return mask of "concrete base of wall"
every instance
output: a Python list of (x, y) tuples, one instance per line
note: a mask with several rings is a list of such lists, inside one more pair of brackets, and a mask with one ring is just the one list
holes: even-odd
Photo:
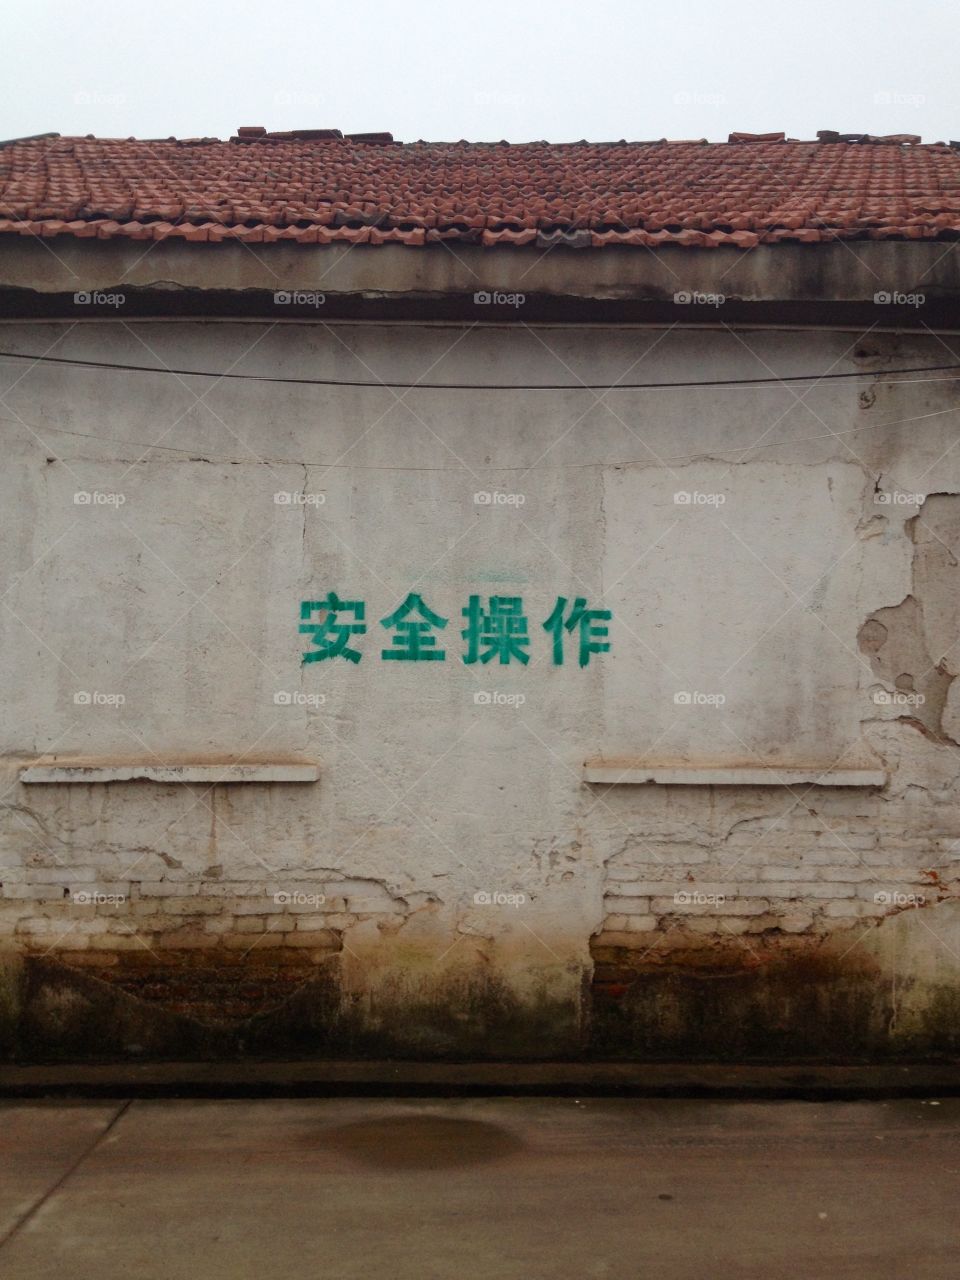
[(257, 951), (226, 972), (195, 951), (166, 957), (162, 973), (148, 963), (129, 965), (109, 980), (41, 956), (8, 957), (0, 969), (0, 1058), (23, 1063), (123, 1060), (132, 1063), (185, 1058), (230, 1063), (267, 1058), (326, 1060), (399, 1058), (419, 1062), (593, 1060), (645, 1062), (818, 1062), (951, 1060), (960, 1054), (960, 997), (954, 985), (904, 980), (895, 992), (874, 959), (802, 951), (774, 952), (756, 964), (736, 963), (732, 953), (725, 967), (617, 969), (615, 953), (598, 955), (592, 983), (585, 972), (579, 999), (531, 995), (526, 1003), (490, 976), (465, 977), (457, 984), (425, 990), (420, 998), (400, 997), (388, 1008), (357, 1000), (343, 987), (338, 957), (304, 967), (287, 963), (282, 952)]
[(302, 1097), (355, 1096), (602, 1096), (798, 1099), (825, 1100), (909, 1097), (960, 1097), (960, 1063), (868, 1065), (792, 1063), (780, 1065), (585, 1063), (554, 1061), (539, 1063), (414, 1063), (391, 1060), (296, 1061), (227, 1063), (169, 1062), (148, 1064), (0, 1065), (0, 1098), (53, 1097)]

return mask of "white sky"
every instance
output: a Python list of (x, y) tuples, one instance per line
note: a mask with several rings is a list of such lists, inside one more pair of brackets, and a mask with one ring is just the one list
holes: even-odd
[(911, 132), (930, 142), (960, 137), (959, 0), (796, 0), (791, 4), (766, 0), (557, 0), (528, 4), (491, 0), (469, 5), (448, 0), (284, 1), (272, 4), (235, 0), (143, 4), (36, 0), (5, 17), (0, 139), (47, 131), (106, 136), (229, 136), (242, 124), (271, 128), (336, 127), (346, 132), (389, 130), (400, 140), (596, 140), (701, 137), (724, 141), (730, 130), (785, 130), (790, 137), (814, 138), (817, 129), (876, 133)]

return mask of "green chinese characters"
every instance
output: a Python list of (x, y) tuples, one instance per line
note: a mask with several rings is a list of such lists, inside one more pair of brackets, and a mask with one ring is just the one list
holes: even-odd
[[(460, 660), (466, 665), (496, 663), (502, 666), (515, 662), (525, 666), (530, 661), (530, 629), (521, 596), (489, 596), (485, 605), (481, 596), (472, 594), (461, 612), (466, 624), (460, 634), (466, 645)], [(357, 665), (363, 654), (350, 643), (352, 637), (366, 634), (365, 602), (357, 600), (342, 600), (332, 589), (323, 600), (301, 600), (299, 632), (311, 637), (312, 647), (302, 654), (304, 664), (340, 657)], [(446, 650), (439, 647), (437, 633), (445, 629), (450, 621), (432, 610), (419, 593), (410, 592), (393, 612), (380, 619), (380, 626), (393, 633), (390, 645), (380, 650), (381, 661), (445, 662)], [(562, 595), (541, 627), (552, 638), (551, 655), (554, 666), (564, 665), (567, 643), (576, 647), (579, 667), (586, 667), (593, 656), (610, 651), (609, 626), (612, 610), (588, 607), (586, 597), (575, 597), (572, 604)]]
[(397, 631), (392, 647), (381, 651), (381, 659), (386, 660), (415, 661), (444, 661), (446, 657), (445, 651), (436, 647), (436, 637), (430, 633), (431, 629), (444, 629), (449, 620), (434, 613), (424, 602), (419, 594), (409, 593), (401, 606), (391, 614), (380, 620), (380, 626)]

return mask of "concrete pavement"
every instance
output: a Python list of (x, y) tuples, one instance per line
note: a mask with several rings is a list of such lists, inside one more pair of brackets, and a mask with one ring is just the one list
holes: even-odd
[(956, 1211), (960, 1177), (960, 1099), (823, 1103), (498, 1097), (429, 1099), (162, 1100), (77, 1102), (10, 1101), (0, 1105), (0, 1274), (7, 1280), (214, 1280), (306, 1276), (314, 1280), (492, 1277), (516, 1280), (655, 1277), (659, 1280), (774, 1280), (791, 1275), (808, 1280), (940, 1280), (957, 1275), (960, 1234)]

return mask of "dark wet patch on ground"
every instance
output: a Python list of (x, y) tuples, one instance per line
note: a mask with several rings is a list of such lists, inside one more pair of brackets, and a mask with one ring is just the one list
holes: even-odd
[(500, 1160), (523, 1150), (525, 1144), (506, 1128), (487, 1122), (428, 1114), (415, 1114), (359, 1121), (325, 1131), (318, 1137), (312, 1135), (308, 1140), (369, 1166), (400, 1170), (454, 1167)]

